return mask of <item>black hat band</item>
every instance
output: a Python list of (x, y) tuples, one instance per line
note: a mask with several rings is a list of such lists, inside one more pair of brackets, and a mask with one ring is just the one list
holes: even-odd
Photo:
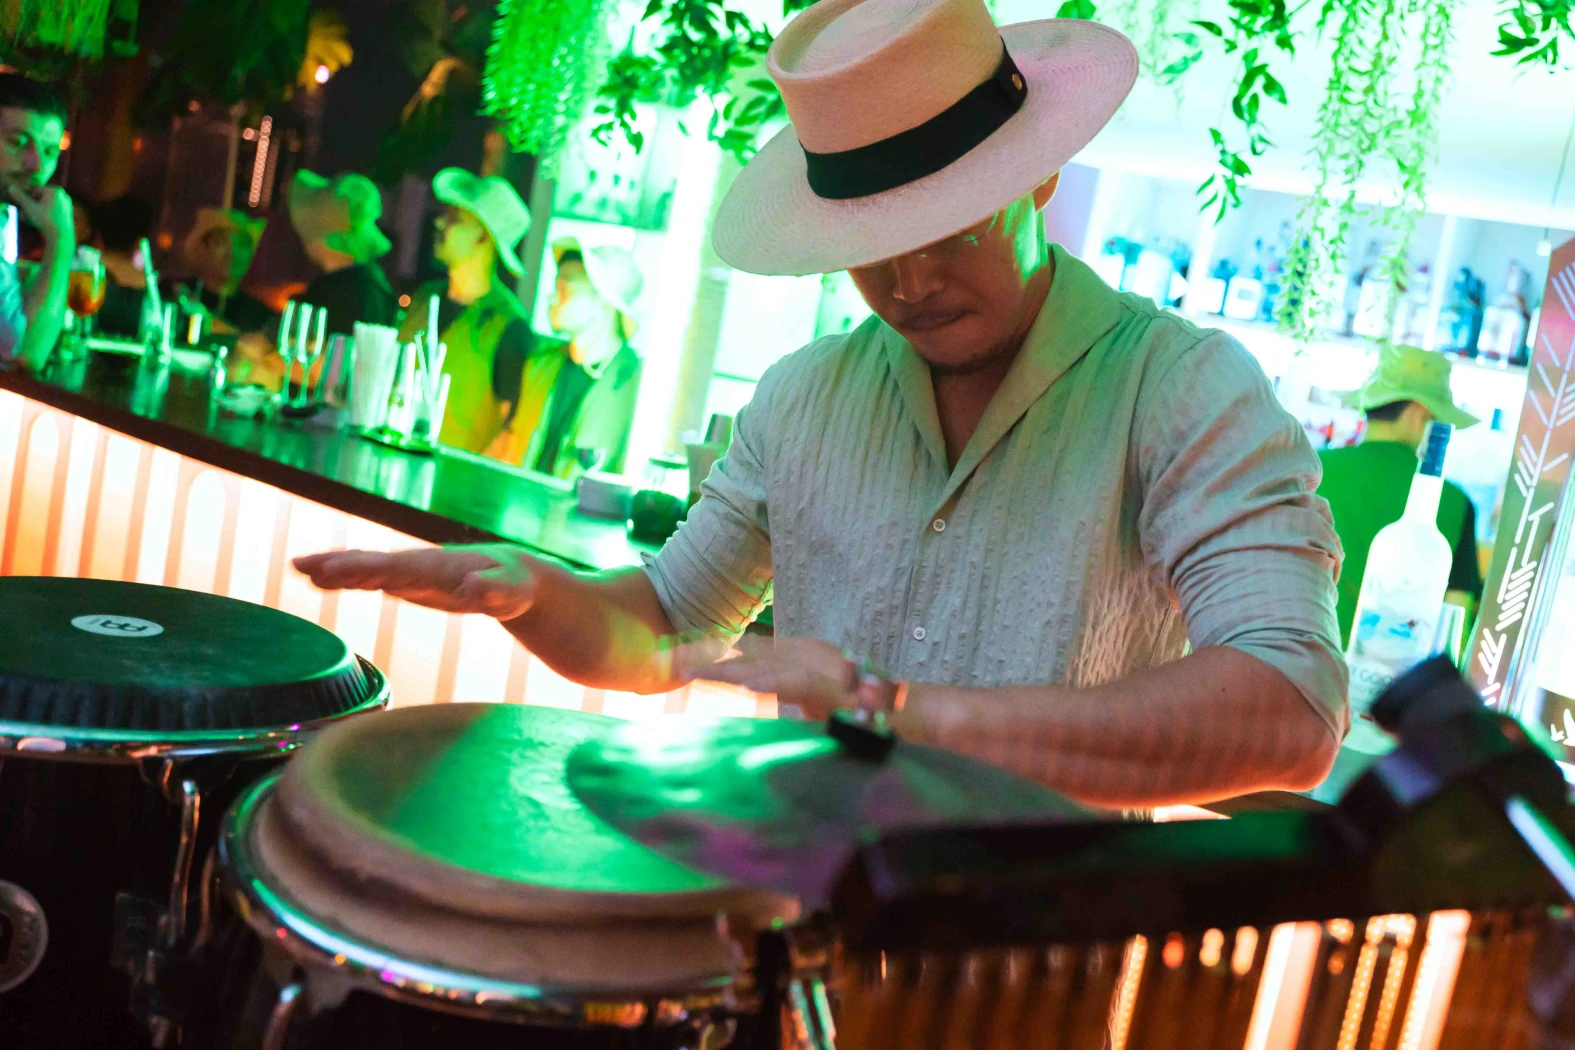
[(1021, 108), (1027, 96), (1027, 83), (1002, 43), (1002, 60), (989, 78), (951, 106), (924, 123), (890, 137), (849, 150), (832, 153), (805, 152), (809, 186), (819, 197), (841, 201), (885, 192), (926, 177), (954, 163), (995, 132)]

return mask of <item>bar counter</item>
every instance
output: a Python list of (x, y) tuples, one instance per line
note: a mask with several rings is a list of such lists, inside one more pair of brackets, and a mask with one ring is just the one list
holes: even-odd
[(580, 568), (605, 569), (639, 564), (641, 554), (657, 548), (628, 540), (623, 523), (581, 515), (567, 483), (464, 452), (445, 449), (433, 456), (415, 455), (372, 442), (336, 427), (337, 411), (329, 409), (307, 420), (282, 418), (260, 421), (222, 416), (208, 398), (206, 377), (171, 368), (167, 387), (154, 396), (137, 359), (96, 353), (74, 367), (52, 364), (41, 379), (20, 371), (0, 372), (0, 388), (169, 450), (432, 543), (516, 542)]
[(339, 430), (331, 417), (264, 422), (220, 416), (201, 371), (170, 367), (165, 380), (133, 358), (96, 352), (70, 369), (53, 363), (40, 379), (18, 371), (0, 372), (0, 575), (81, 576), (165, 585), (233, 597), (284, 610), (332, 629), (389, 676), (396, 705), (455, 701), (527, 702), (636, 718), (689, 711), (718, 715), (773, 715), (776, 704), (725, 686), (695, 683), (666, 695), (638, 696), (585, 688), (557, 676), (488, 617), (450, 615), (371, 592), (319, 592), (289, 566), (293, 556), (331, 548), (397, 549), (430, 544), (512, 541), (578, 568), (599, 569), (636, 565), (651, 547), (629, 541), (622, 523), (580, 515), (567, 484), (457, 451), (422, 457), (383, 446)]

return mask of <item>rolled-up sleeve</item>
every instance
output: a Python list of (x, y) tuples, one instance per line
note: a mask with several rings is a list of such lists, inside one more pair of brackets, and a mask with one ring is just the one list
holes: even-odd
[(686, 521), (658, 554), (644, 557), (644, 568), (670, 621), (681, 631), (737, 637), (772, 599), (772, 569), (766, 480), (771, 424), (771, 395), (776, 374), (772, 370), (763, 377), (750, 404), (739, 413), (731, 445), (702, 486), (702, 497), (691, 509)]
[(1234, 339), (1213, 332), (1165, 363), (1139, 409), (1136, 447), (1145, 494), (1139, 523), (1144, 555), (1178, 597), (1192, 647), (1229, 646), (1260, 659), (1286, 676), (1340, 738), (1348, 727), (1347, 673), (1338, 642), (1335, 582), (1343, 554), (1325, 501), (1316, 494), (1321, 468), (1298, 422), (1280, 406), (1256, 361)]
[(17, 267), (13, 264), (0, 260), (0, 365), (7, 365), (13, 362), (19, 353), (27, 324), (24, 299)]

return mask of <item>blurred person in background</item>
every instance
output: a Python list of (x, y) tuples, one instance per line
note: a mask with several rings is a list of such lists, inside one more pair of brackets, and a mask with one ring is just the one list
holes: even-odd
[(408, 342), (427, 327), (430, 297), (439, 296), (439, 338), (448, 346), (442, 372), (450, 376), (451, 387), (439, 438), (441, 443), (479, 454), (488, 450), (510, 422), (527, 360), (534, 351), (536, 341), (521, 303), (498, 269), (517, 279), (524, 271), (515, 249), (530, 227), (530, 214), (522, 198), (506, 180), (498, 176), (480, 177), (458, 168), (445, 168), (433, 178), (433, 194), (445, 207), (435, 221), (434, 257), (448, 270), (446, 280), (430, 282), (415, 293), (399, 337)]
[(361, 174), (346, 173), (327, 179), (305, 169), (296, 174), (289, 193), (290, 222), (300, 237), (307, 256), (322, 271), (298, 298), (328, 311), (327, 332), (351, 335), (355, 322), (392, 326), (397, 324), (401, 313), (391, 284), (378, 260), (391, 250), (391, 243), (376, 225), (382, 213), (381, 195), (373, 181)]
[(64, 322), (69, 274), (77, 244), (72, 199), (61, 187), (47, 185), (56, 169), (68, 114), (63, 101), (50, 88), (17, 74), (0, 73), (0, 201), (18, 211), (20, 220), (40, 233), (43, 251), (37, 267), (25, 280), (15, 263), (0, 259), (0, 366), (17, 362), (34, 372), (44, 367), (59, 339)]
[(200, 211), (183, 244), (182, 256), (190, 271), (191, 280), (176, 287), (188, 312), (203, 312), (208, 316), (212, 331), (219, 334), (265, 333), (271, 337), (278, 322), (278, 316), (264, 304), (241, 290), (240, 286), (249, 269), (266, 220), (251, 218), (239, 211), (204, 207)]
[[(1403, 346), (1386, 346), (1380, 353), (1378, 366), (1362, 387), (1342, 397), (1348, 406), (1366, 413), (1367, 425), (1361, 444), (1318, 452), (1324, 474), (1317, 493), (1329, 503), (1335, 528), (1345, 549), (1345, 564), (1337, 583), (1337, 612), (1342, 644), (1348, 645), (1369, 551), (1378, 531), (1402, 517), (1417, 464), (1418, 452), (1430, 422), (1438, 420), (1464, 430), (1479, 421), (1454, 403), (1450, 387), (1451, 362), (1444, 354)], [(1468, 616), (1480, 600), (1484, 586), (1477, 554), (1475, 507), (1462, 488), (1446, 480), (1440, 500), (1436, 525), (1454, 550), (1447, 599), (1466, 608)]]
[(636, 327), (631, 308), (644, 283), (632, 254), (615, 246), (583, 247), (576, 239), (565, 238), (552, 245), (558, 276), (548, 315), (554, 331), (567, 338), (541, 347), (527, 359), (510, 422), (487, 453), (499, 459), (557, 477), (570, 478), (589, 470), (623, 471), (639, 388), (643, 362), (628, 342)]

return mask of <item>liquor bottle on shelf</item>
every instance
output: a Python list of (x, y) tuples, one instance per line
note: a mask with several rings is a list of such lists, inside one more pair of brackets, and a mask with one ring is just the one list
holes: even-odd
[(1528, 272), (1517, 262), (1511, 261), (1504, 289), (1484, 311), (1479, 350), (1484, 357), (1514, 361), (1521, 357), (1526, 344), (1530, 318), (1530, 313), (1524, 293)]
[(1371, 544), (1346, 657), (1350, 675), (1350, 702), (1353, 716), (1365, 716), (1373, 701), (1395, 678), (1428, 657), (1448, 585), (1452, 559), (1452, 544), (1440, 533), (1436, 522), (1443, 484), (1443, 469), (1453, 427), (1437, 421), (1430, 424), (1402, 518), (1379, 531)]
[(1461, 267), (1459, 279), (1453, 284), (1450, 302), (1440, 316), (1440, 333), (1439, 346), (1467, 357), (1476, 357), (1483, 322), (1484, 282), (1467, 267)]

